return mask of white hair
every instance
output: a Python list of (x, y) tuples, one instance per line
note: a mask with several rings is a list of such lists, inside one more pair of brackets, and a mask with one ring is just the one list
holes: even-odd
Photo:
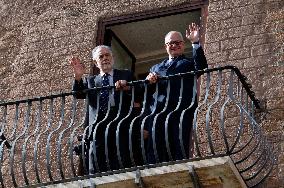
[(171, 35), (175, 33), (179, 35), (182, 41), (184, 41), (183, 36), (181, 33), (182, 32), (176, 31), (171, 31), (165, 35), (165, 44), (167, 42), (166, 39)]
[(112, 56), (112, 51), (110, 46), (104, 45), (99, 45), (95, 47), (92, 51), (92, 59), (95, 60), (97, 55), (97, 51), (102, 48), (105, 48), (109, 50)]

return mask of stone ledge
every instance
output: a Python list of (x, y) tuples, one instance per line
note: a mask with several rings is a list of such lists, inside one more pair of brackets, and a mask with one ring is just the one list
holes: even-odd
[[(202, 160), (159, 167), (148, 169), (141, 170), (141, 175), (144, 187), (159, 188), (177, 188), (194, 187), (189, 171), (189, 166), (193, 165), (196, 173), (200, 182), (200, 185), (204, 188), (221, 188), (225, 187), (238, 188), (245, 188), (247, 187), (241, 177), (230, 158), (228, 157), (221, 157), (215, 158)], [(135, 182), (136, 173), (134, 170), (133, 172), (129, 172), (93, 178), (71, 182), (54, 185), (50, 185), (45, 187), (52, 188), (81, 188), (85, 187), (108, 188), (135, 188), (139, 187)]]

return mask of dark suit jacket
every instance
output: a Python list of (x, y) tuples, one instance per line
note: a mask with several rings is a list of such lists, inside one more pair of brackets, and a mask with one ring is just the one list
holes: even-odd
[[(75, 81), (73, 85), (73, 91), (78, 91), (75, 95), (75, 97), (79, 99), (83, 99), (88, 98), (89, 108), (88, 107), (89, 122), (91, 122), (94, 120), (97, 108), (97, 94), (100, 90), (92, 90), (87, 93), (81, 92), (85, 89), (93, 88), (96, 87), (100, 87), (102, 86), (101, 77), (100, 75), (95, 75), (97, 76), (92, 76), (84, 78), (79, 81)], [(121, 80), (131, 81), (135, 79), (131, 71), (114, 69), (113, 72), (113, 85), (114, 85), (116, 81)], [(128, 112), (131, 100), (131, 91), (124, 91), (123, 93), (122, 106), (122, 113), (126, 113)], [(120, 101), (120, 91), (115, 91), (114, 94), (114, 99), (115, 105), (114, 107), (118, 109)], [(88, 122), (87, 125), (89, 124)]]
[[(180, 56), (174, 59), (170, 66), (166, 65), (168, 59), (166, 59), (160, 63), (153, 66), (150, 70), (150, 72), (154, 72), (159, 74), (161, 76), (166, 76), (193, 71), (200, 70), (204, 69), (208, 67), (205, 55), (201, 46), (197, 50), (193, 49), (193, 55), (192, 59), (187, 58), (183, 55)], [(181, 83), (180, 85), (180, 78), (171, 79), (170, 84), (170, 91), (169, 108), (172, 109), (177, 105), (179, 99)], [(182, 105), (186, 107), (190, 104), (192, 99), (193, 83), (193, 77), (191, 76), (184, 77), (183, 92), (182, 96), (183, 100)], [(166, 96), (167, 81), (160, 81), (159, 84), (159, 91), (158, 95), (162, 100), (157, 103), (163, 106), (166, 98), (162, 96)]]
[[(158, 99), (156, 112), (160, 112), (164, 108), (166, 100), (168, 82), (170, 82), (170, 91), (168, 104), (166, 113), (160, 113), (159, 116), (154, 115), (150, 117), (150, 120), (146, 124), (145, 129), (149, 131), (150, 135), (152, 135), (152, 127), (154, 126), (153, 121), (154, 116), (158, 117), (155, 126), (156, 143), (158, 156), (160, 161), (167, 161), (169, 160), (165, 142), (165, 125), (167, 113), (174, 111), (179, 101), (181, 84), (181, 78), (176, 77), (169, 80), (162, 80), (158, 82), (158, 93), (153, 93), (153, 88), (156, 84), (150, 85), (150, 93), (152, 94), (150, 102), (150, 107), (153, 112), (154, 108), (154, 97), (158, 95)], [(181, 152), (179, 137), (179, 125), (181, 113), (181, 110), (186, 109), (191, 103), (193, 95), (194, 76), (188, 75), (184, 77), (183, 84), (182, 101), (178, 111), (174, 112), (169, 119), (168, 124), (168, 138), (170, 142), (170, 149), (174, 160), (178, 160), (183, 159), (182, 150)], [(204, 69), (208, 67), (206, 59), (202, 48), (200, 46), (197, 50), (193, 49), (193, 55), (192, 59), (187, 58), (183, 55), (176, 58), (169, 64), (167, 63), (168, 59), (166, 59), (160, 63), (153, 66), (150, 70), (150, 72), (154, 72), (162, 76), (166, 76)], [(190, 142), (191, 126), (195, 109), (197, 106), (197, 98), (196, 96), (194, 105), (183, 117), (182, 128), (183, 132), (182, 133), (183, 145), (185, 150), (186, 158), (190, 157), (189, 149), (192, 143)], [(152, 136), (148, 137), (147, 159), (149, 163), (153, 163), (157, 162), (154, 155), (153, 143)]]

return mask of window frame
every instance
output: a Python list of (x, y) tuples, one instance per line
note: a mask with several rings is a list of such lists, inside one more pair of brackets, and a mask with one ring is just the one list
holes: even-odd
[[(112, 17), (100, 17), (98, 21), (98, 27), (97, 32), (96, 41), (94, 42), (96, 46), (99, 45), (106, 44), (104, 45), (109, 45), (109, 39), (108, 41), (109, 34), (106, 32), (107, 28), (116, 25), (122, 24), (150, 19), (156, 18), (164, 16), (168, 16), (187, 12), (192, 11), (197, 9), (201, 9), (201, 27), (200, 25), (201, 33), (200, 40), (201, 44), (204, 44), (205, 40), (205, 28), (208, 12), (208, 0), (201, 0), (197, 1), (186, 3), (171, 7), (155, 9), (147, 11), (136, 13), (134, 13), (123, 15)], [(98, 70), (95, 66), (91, 67), (90, 74), (92, 75), (96, 74)], [(132, 65), (132, 67), (134, 66), (136, 65)]]

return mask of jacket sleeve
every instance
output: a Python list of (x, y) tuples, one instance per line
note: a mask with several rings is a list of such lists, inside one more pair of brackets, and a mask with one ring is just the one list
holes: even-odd
[(204, 54), (203, 48), (200, 46), (199, 48), (195, 49), (193, 47), (193, 58), (195, 69), (196, 70), (202, 70), (206, 68), (208, 68), (208, 66), (206, 58)]
[(72, 86), (72, 91), (75, 91), (74, 96), (75, 98), (80, 99), (85, 99), (86, 97), (86, 93), (84, 92), (83, 91), (88, 88), (87, 83), (88, 82), (84, 82), (82, 78), (80, 81), (74, 80), (73, 87)]

